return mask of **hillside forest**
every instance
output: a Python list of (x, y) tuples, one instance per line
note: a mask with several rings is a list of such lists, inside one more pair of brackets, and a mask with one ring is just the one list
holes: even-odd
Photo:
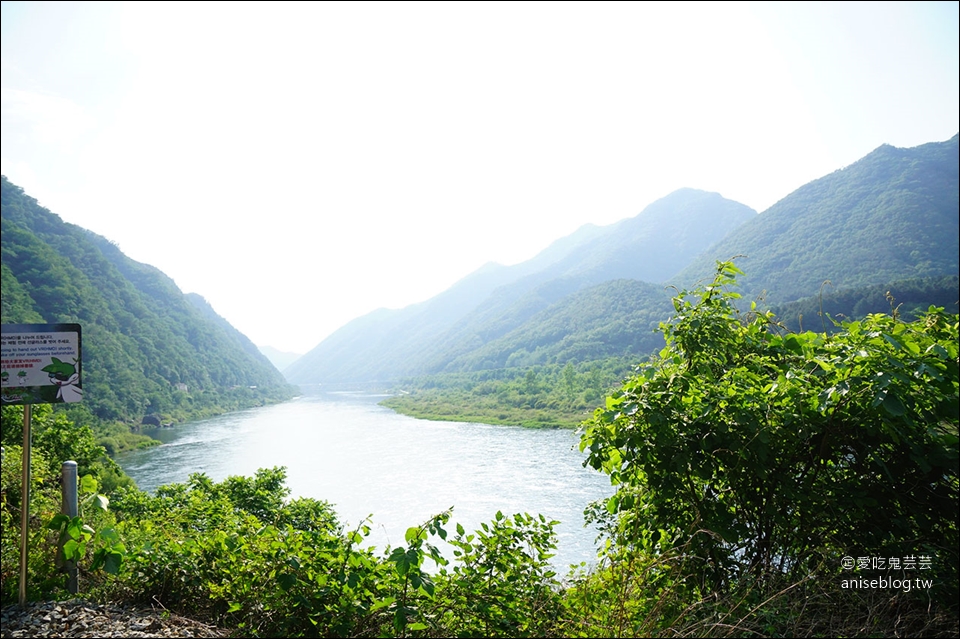
[[(955, 636), (960, 628), (958, 535), (960, 383), (958, 296), (958, 142), (955, 138), (910, 149), (883, 146), (852, 165), (803, 186), (760, 214), (714, 193), (682, 188), (612, 227), (585, 227), (521, 265), (483, 267), (432, 300), (403, 309), (377, 311), (347, 324), (281, 373), (199, 295), (185, 295), (158, 269), (129, 260), (111, 241), (64, 221), (2, 178), (2, 323), (81, 323), (84, 328), (84, 401), (77, 406), (35, 406), (31, 484), (29, 599), (69, 599), (58, 560), (78, 562), (87, 598), (152, 605), (211, 621), (239, 636)], [(348, 526), (324, 500), (291, 496), (282, 466), (215, 481), (201, 472), (151, 493), (140, 491), (110, 457), (120, 449), (151, 444), (139, 431), (144, 423), (171, 423), (292, 398), (299, 384), (392, 388), (387, 405), (414, 416), (542, 427), (577, 427), (585, 464), (610, 478), (613, 496), (584, 506), (585, 521), (599, 528), (596, 563), (559, 571), (550, 564), (558, 523), (535, 514), (499, 512), (474, 531), (451, 525), (450, 510), (411, 523), (401, 544), (377, 550), (364, 544), (373, 521)], [(0, 588), (5, 606), (17, 596), (22, 408), (3, 405), (0, 516)], [(78, 461), (83, 505), (77, 518), (59, 514), (59, 466), (67, 458)]]
[(136, 433), (142, 423), (168, 424), (291, 398), (296, 392), (251, 342), (214, 311), (199, 294), (184, 295), (171, 279), (155, 268), (129, 259), (108, 239), (64, 222), (3, 176), (2, 191), (2, 324), (41, 324), (78, 323), (82, 325), (84, 401), (66, 408), (71, 420), (91, 427), (111, 454), (136, 445), (150, 445), (154, 440)]

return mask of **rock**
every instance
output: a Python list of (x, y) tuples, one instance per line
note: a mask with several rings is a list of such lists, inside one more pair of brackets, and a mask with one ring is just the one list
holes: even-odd
[(0, 635), (4, 638), (35, 637), (200, 637), (217, 638), (229, 636), (229, 631), (194, 620), (160, 611), (127, 606), (100, 605), (76, 599), (65, 602), (31, 602), (22, 608), (16, 605), (3, 606), (0, 616)]

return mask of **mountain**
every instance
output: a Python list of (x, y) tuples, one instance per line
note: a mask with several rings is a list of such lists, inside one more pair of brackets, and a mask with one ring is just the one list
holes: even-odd
[[(905, 150), (885, 145), (850, 166), (804, 186), (735, 229), (669, 281), (671, 288), (608, 282), (565, 297), (536, 313), (505, 335), (461, 354), (441, 371), (473, 371), (488, 368), (578, 362), (624, 355), (641, 357), (660, 348), (664, 341), (651, 330), (673, 313), (668, 299), (676, 290), (711, 278), (717, 261), (747, 255), (736, 262), (747, 275), (739, 280), (745, 303), (761, 296), (791, 328), (800, 328), (820, 330), (830, 322), (818, 318), (819, 307), (834, 317), (860, 318), (871, 312), (891, 312), (888, 291), (905, 318), (933, 304), (957, 311), (958, 237), (958, 137)], [(830, 281), (821, 300), (818, 294), (824, 280)]]
[(462, 340), (458, 349), (442, 350), (433, 373), (400, 379), (403, 392), (383, 402), (398, 412), (418, 417), (546, 426), (576, 426), (633, 365), (664, 346), (663, 336), (652, 329), (675, 313), (669, 298), (678, 291), (711, 280), (717, 263), (745, 253), (736, 263), (747, 273), (737, 281), (745, 304), (757, 299), (761, 309), (769, 307), (790, 330), (831, 330), (830, 318), (857, 319), (874, 312), (895, 312), (908, 321), (933, 304), (957, 313), (960, 290), (958, 272), (958, 137), (908, 150), (883, 146), (857, 163), (798, 189), (764, 212), (739, 226), (662, 285), (654, 285), (635, 280), (612, 280), (564, 294), (562, 278), (529, 289), (512, 305), (496, 303), (511, 290), (504, 286), (457, 324), (477, 326), (474, 343)]
[(429, 301), (394, 311), (382, 309), (348, 323), (284, 371), (286, 378), (295, 383), (314, 383), (385, 381), (408, 375), (443, 370), (468, 353), (507, 334), (553, 304), (582, 289), (614, 279), (627, 278), (658, 282), (669, 278), (700, 253), (741, 224), (757, 215), (753, 209), (705, 191), (681, 189), (648, 206), (639, 215), (606, 227), (588, 225), (559, 240), (527, 262), (508, 267), (488, 264)]
[(957, 274), (960, 230), (958, 223), (958, 173), (958, 136), (946, 141), (906, 149), (883, 145), (854, 164), (804, 185), (719, 242), (671, 281), (684, 287), (711, 275), (716, 260), (727, 260), (736, 255), (745, 255), (737, 264), (748, 275), (741, 280), (741, 293), (750, 300), (764, 293), (768, 303), (781, 303), (817, 294), (824, 280), (839, 288), (866, 286), (911, 278)]
[(444, 367), (443, 372), (458, 372), (586, 361), (609, 358), (633, 357), (662, 348), (664, 339), (655, 330), (672, 309), (671, 298), (673, 291), (662, 286), (629, 279), (616, 279), (577, 291), (538, 312), (512, 330), (452, 360)]
[[(668, 299), (677, 287), (688, 287), (713, 275), (716, 262), (741, 254), (749, 257), (736, 261), (746, 274), (739, 282), (745, 302), (763, 295), (765, 305), (775, 302), (774, 312), (795, 330), (801, 327), (820, 330), (830, 322), (818, 318), (819, 307), (832, 317), (860, 318), (871, 312), (890, 312), (889, 293), (905, 318), (933, 304), (957, 311), (958, 239), (958, 137), (906, 150), (884, 146), (850, 166), (804, 186), (734, 230), (670, 281), (670, 288), (611, 282), (585, 289), (551, 304), (501, 337), (460, 355), (441, 370), (472, 371), (488, 368), (577, 362), (632, 354), (638, 358), (663, 346), (662, 338), (650, 330), (673, 313)], [(824, 280), (830, 280), (822, 298), (817, 295)]]
[(744, 255), (737, 263), (747, 274), (739, 281), (745, 301), (760, 298), (797, 318), (803, 312), (810, 328), (810, 300), (792, 308), (783, 304), (817, 295), (824, 280), (830, 282), (827, 293), (837, 292), (836, 312), (866, 312), (890, 307), (878, 290), (896, 282), (914, 308), (951, 297), (950, 281), (936, 279), (958, 274), (958, 135), (950, 140), (902, 150), (886, 144), (851, 165), (801, 187), (759, 215), (718, 195), (684, 188), (648, 206), (640, 215), (608, 227), (587, 227), (549, 247), (536, 266), (492, 267), (502, 284), (479, 291), (466, 304), (449, 306), (442, 322), (429, 323), (429, 330), (417, 333), (417, 324), (431, 321), (430, 307), (449, 293), (407, 310), (377, 312), (348, 324), (286, 371), (291, 382), (388, 380), (400, 376), (585, 361), (627, 355), (639, 358), (663, 344), (652, 328), (670, 315), (669, 290), (639, 281), (685, 288), (712, 276), (716, 261)]
[(270, 346), (258, 346), (258, 349), (277, 369), (281, 371), (298, 359), (303, 354), (281, 351)]
[(503, 337), (536, 317), (554, 304), (583, 289), (616, 279), (633, 279), (659, 283), (676, 272), (711, 244), (757, 214), (753, 209), (723, 198), (719, 194), (689, 189), (680, 189), (646, 207), (639, 215), (604, 228), (589, 241), (546, 270), (530, 275), (498, 290), (445, 334), (433, 340), (424, 353), (424, 373), (460, 369), (457, 361), (481, 346)]
[(138, 422), (148, 413), (180, 418), (290, 397), (294, 389), (250, 341), (221, 317), (198, 295), (184, 295), (171, 279), (154, 267), (130, 260), (108, 239), (66, 222), (2, 177), (2, 296), (2, 323), (80, 323), (83, 331), (83, 409), (102, 420)]
[(862, 318), (871, 313), (898, 313), (905, 321), (912, 321), (931, 306), (943, 307), (947, 312), (957, 313), (960, 296), (960, 278), (956, 275), (916, 278), (881, 284), (835, 290), (827, 286), (823, 294), (775, 306), (771, 309), (779, 321), (794, 331), (812, 330), (827, 332), (835, 332), (831, 318), (838, 321)]

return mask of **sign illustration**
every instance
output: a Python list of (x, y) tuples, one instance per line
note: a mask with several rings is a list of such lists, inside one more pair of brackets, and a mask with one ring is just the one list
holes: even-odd
[(4, 405), (21, 404), (77, 402), (82, 400), (81, 369), (81, 328), (79, 324), (13, 324), (2, 326), (2, 354), (0, 358), (0, 399)]

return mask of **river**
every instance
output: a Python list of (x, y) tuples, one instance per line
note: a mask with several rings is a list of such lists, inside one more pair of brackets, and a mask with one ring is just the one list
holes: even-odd
[(217, 482), (231, 475), (253, 475), (257, 469), (285, 465), (292, 497), (310, 497), (331, 502), (344, 525), (352, 528), (369, 515), (373, 515), (373, 530), (367, 542), (379, 548), (404, 543), (404, 531), (451, 507), (455, 507), (448, 530), (452, 535), (457, 521), (470, 531), (493, 519), (498, 509), (505, 514), (528, 512), (559, 520), (557, 553), (552, 562), (562, 576), (569, 565), (595, 561), (595, 530), (583, 527), (583, 510), (590, 501), (611, 495), (613, 491), (606, 476), (582, 467), (583, 456), (576, 448), (577, 436), (568, 430), (540, 430), (469, 423), (424, 421), (401, 415), (377, 404), (384, 396), (356, 393), (327, 393), (266, 407), (247, 410), (170, 428), (145, 431), (164, 445), (122, 454), (116, 460), (143, 490), (152, 492), (160, 485), (186, 481), (191, 473), (202, 472)]

